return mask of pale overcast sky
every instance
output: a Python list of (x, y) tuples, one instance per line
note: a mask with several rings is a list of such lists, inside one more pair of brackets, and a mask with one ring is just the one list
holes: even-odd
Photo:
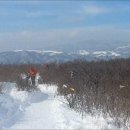
[(110, 44), (115, 44), (122, 43), (130, 45), (130, 1), (99, 1), (67, 1), (63, 0), (59, 1), (47, 1), (42, 1), (11, 1), (1, 1), (0, 4), (0, 51), (14, 50), (21, 49), (54, 49), (55, 50), (60, 48), (64, 48), (70, 44), (76, 48), (77, 47), (83, 48), (84, 45), (91, 44), (94, 48), (95, 44), (100, 44), (106, 46)]

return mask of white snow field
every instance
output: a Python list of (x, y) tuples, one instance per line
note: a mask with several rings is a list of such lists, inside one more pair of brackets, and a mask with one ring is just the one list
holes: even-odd
[(68, 107), (67, 103), (62, 103), (66, 101), (63, 97), (59, 96), (56, 96), (57, 91), (57, 87), (54, 85), (48, 85), (42, 84), (38, 86), (39, 90), (31, 91), (33, 92), (21, 91), (17, 91), (15, 84), (11, 83), (5, 83), (2, 92), (2, 94), (0, 94), (0, 129), (10, 129), (8, 130), (15, 129), (81, 129), (79, 130), (86, 129), (97, 129), (101, 130), (112, 129), (118, 129), (112, 124), (112, 119), (108, 118), (109, 119), (105, 119), (101, 116), (93, 116), (87, 115), (83, 120), (81, 115)]

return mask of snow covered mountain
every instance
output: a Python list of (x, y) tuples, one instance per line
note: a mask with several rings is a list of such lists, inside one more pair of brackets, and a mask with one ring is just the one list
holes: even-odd
[(80, 50), (76, 52), (67, 53), (63, 52), (55, 51), (49, 51), (31, 50), (18, 50), (12, 51), (0, 52), (0, 64), (19, 64), (23, 63), (24, 64), (35, 63), (39, 64), (51, 62), (62, 62), (71, 61), (77, 59), (84, 59), (89, 61), (93, 60), (97, 60), (102, 59), (106, 60), (118, 58), (126, 58), (130, 57), (130, 46), (121, 46), (123, 47), (118, 47), (115, 49), (111, 51), (95, 51), (91, 52), (84, 50)]

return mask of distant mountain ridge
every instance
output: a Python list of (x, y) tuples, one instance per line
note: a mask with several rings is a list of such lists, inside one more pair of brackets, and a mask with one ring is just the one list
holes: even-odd
[(40, 64), (52, 62), (63, 62), (70, 61), (78, 59), (84, 59), (89, 61), (94, 60), (98, 60), (102, 59), (106, 60), (118, 58), (126, 58), (130, 57), (130, 46), (120, 46), (122, 47), (117, 47), (117, 48), (111, 51), (95, 51), (91, 52), (84, 50), (80, 50), (76, 52), (67, 53), (58, 51), (49, 51), (31, 50), (18, 50), (12, 51), (0, 52), (0, 64), (34, 64)]

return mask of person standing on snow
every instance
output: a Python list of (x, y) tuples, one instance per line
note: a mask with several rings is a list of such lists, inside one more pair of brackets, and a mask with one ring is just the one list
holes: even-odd
[(28, 75), (31, 79), (32, 85), (37, 85), (35, 83), (36, 73), (37, 75), (37, 70), (33, 67), (31, 67), (28, 72)]

